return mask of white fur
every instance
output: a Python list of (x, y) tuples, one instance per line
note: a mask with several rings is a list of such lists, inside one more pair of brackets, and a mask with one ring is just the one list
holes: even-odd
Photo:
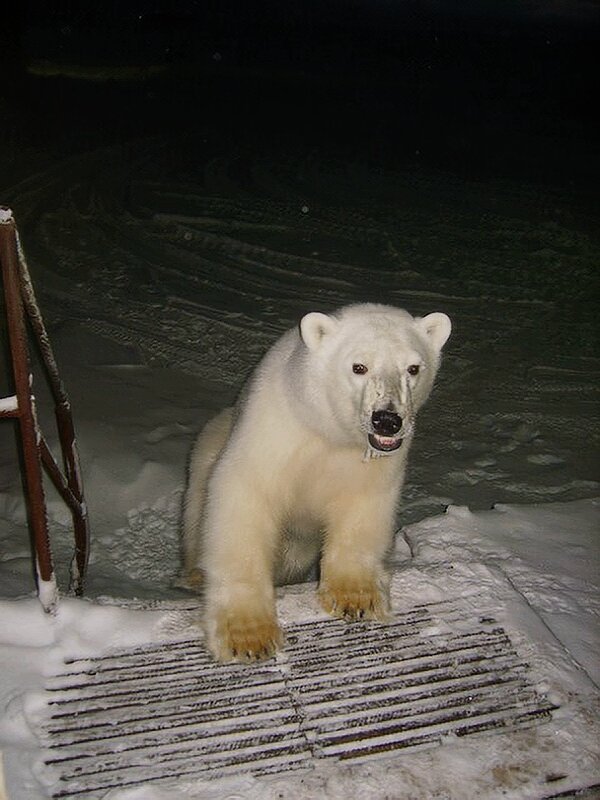
[[(326, 610), (338, 616), (384, 618), (388, 610), (389, 575), (384, 564), (393, 539), (395, 516), (414, 428), (414, 416), (429, 395), (439, 364), (441, 350), (451, 331), (448, 316), (437, 312), (419, 320), (402, 310), (372, 303), (345, 307), (334, 314), (308, 313), (298, 327), (285, 333), (262, 360), (234, 410), (228, 408), (209, 423), (199, 437), (192, 458), (184, 512), (184, 567), (186, 584), (197, 588), (203, 578), (206, 604), (205, 625), (209, 647), (218, 660), (244, 660), (269, 656), (283, 641), (275, 617), (274, 584), (300, 580), (320, 558), (319, 597)], [(398, 430), (383, 436), (375, 431), (373, 413), (384, 409), (398, 415)], [(364, 374), (355, 374), (353, 364), (368, 368)]]

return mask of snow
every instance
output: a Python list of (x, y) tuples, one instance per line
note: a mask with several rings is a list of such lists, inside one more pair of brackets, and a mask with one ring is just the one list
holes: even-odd
[[(376, 170), (358, 159), (332, 160), (316, 152), (257, 152), (234, 154), (206, 135), (176, 132), (123, 146), (52, 157), (39, 151), (22, 177), (3, 187), (2, 202), (13, 206), (39, 300), (72, 404), (92, 531), (92, 549), (85, 600), (60, 597), (55, 614), (45, 614), (34, 594), (27, 528), (11, 422), (0, 423), (0, 737), (9, 798), (16, 800), (47, 798), (47, 788), (35, 769), (40, 749), (35, 727), (43, 708), (43, 683), (67, 657), (155, 640), (188, 619), (160, 605), (190, 598), (176, 587), (180, 506), (187, 457), (195, 434), (209, 417), (232, 400), (261, 352), (303, 313), (367, 298), (399, 305), (419, 314), (440, 309), (452, 317), (454, 331), (433, 397), (420, 416), (397, 537), (395, 608), (457, 596), (477, 606), (484, 591), (488, 608), (506, 622), (524, 649), (531, 647), (540, 681), (565, 704), (554, 722), (538, 730), (460, 742), (346, 770), (329, 767), (305, 778), (273, 777), (265, 783), (248, 777), (113, 790), (109, 800), (174, 800), (178, 798), (377, 797), (392, 775), (397, 798), (537, 798), (534, 779), (579, 764), (582, 786), (599, 781), (595, 687), (600, 680), (598, 532), (598, 359), (593, 340), (594, 311), (585, 302), (600, 252), (580, 215), (576, 192), (567, 186), (539, 188), (522, 181), (474, 180), (418, 165)], [(48, 486), (48, 504), (57, 582), (65, 590), (72, 547), (69, 512)], [(315, 607), (311, 586), (280, 592), (280, 614), (285, 625)], [(40, 373), (33, 384), (42, 425), (53, 447), (52, 413)], [(137, 611), (132, 601), (157, 607)], [(14, 408), (7, 396), (0, 410)]]
[(408, 543), (415, 564), (479, 563), (494, 567), (507, 577), (515, 589), (539, 615), (549, 629), (593, 680), (600, 685), (600, 646), (598, 578), (600, 574), (600, 551), (597, 544), (600, 499), (527, 506), (513, 506), (498, 504), (492, 511), (472, 513), (468, 508), (450, 506), (444, 516), (430, 518), (404, 529), (404, 539)]
[[(477, 546), (486, 548), (485, 564), (478, 560), (478, 548), (467, 549), (459, 561), (441, 561), (422, 552), (408, 562), (400, 550), (392, 600), (397, 611), (411, 608), (417, 596), (420, 602), (439, 602), (451, 598), (485, 615), (492, 613), (505, 625), (527, 658), (539, 691), (560, 707), (550, 723), (504, 735), (449, 740), (441, 747), (396, 754), (394, 758), (366, 760), (341, 769), (326, 761), (308, 773), (258, 778), (242, 775), (215, 780), (184, 780), (165, 786), (115, 789), (104, 795), (114, 800), (142, 797), (170, 798), (271, 797), (341, 798), (345, 795), (384, 798), (387, 786), (399, 787), (395, 797), (494, 798), (539, 797), (539, 788), (549, 776), (556, 776), (555, 788), (561, 788), (560, 775), (567, 775), (575, 762), (580, 787), (591, 784), (597, 777), (598, 693), (586, 674), (556, 639), (544, 636), (546, 619), (536, 615), (536, 593), (525, 598), (515, 593), (504, 571), (489, 560), (505, 553), (495, 544), (509, 538), (516, 524), (534, 531), (542, 513), (549, 520), (554, 506), (538, 509), (512, 507), (497, 513), (501, 519), (488, 528), (494, 532), (489, 538), (479, 529)], [(55, 616), (45, 615), (36, 599), (2, 602), (0, 614), (7, 623), (1, 632), (0, 651), (4, 668), (0, 689), (0, 702), (5, 711), (0, 726), (0, 737), (5, 751), (10, 798), (33, 800), (45, 797), (46, 773), (36, 762), (36, 733), (47, 705), (41, 688), (49, 675), (58, 674), (64, 657), (84, 658), (123, 645), (133, 646), (190, 633), (196, 623), (193, 615), (174, 606), (144, 610), (63, 598)], [(319, 616), (313, 585), (279, 591), (278, 612), (285, 625)], [(485, 516), (461, 509), (411, 526), (407, 533), (412, 548), (436, 538), (436, 531), (449, 532), (457, 519), (486, 524)], [(577, 501), (568, 510), (571, 521), (593, 522), (592, 503)], [(570, 616), (574, 641), (586, 627), (573, 603)], [(559, 573), (564, 558), (554, 553), (544, 566)], [(535, 559), (529, 570), (533, 578), (538, 574)], [(528, 566), (525, 559), (518, 567), (523, 576)], [(566, 508), (556, 508), (557, 517), (566, 516)], [(285, 669), (285, 652), (278, 662)]]
[(12, 395), (0, 399), (0, 414), (5, 413), (13, 412), (18, 410), (18, 401), (16, 395)]

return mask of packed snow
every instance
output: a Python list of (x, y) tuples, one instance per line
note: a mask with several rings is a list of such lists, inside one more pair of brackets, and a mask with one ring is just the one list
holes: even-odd
[[(519, 611), (505, 612), (509, 594), (540, 623), (531, 636), (546, 642), (548, 682), (580, 696), (527, 748), (528, 732), (515, 734), (512, 744), (493, 736), (373, 763), (351, 772), (330, 768), (327, 774), (256, 781), (247, 776), (164, 787), (148, 785), (109, 792), (111, 800), (162, 800), (189, 797), (385, 797), (404, 798), (539, 797), (539, 775), (561, 774), (561, 765), (543, 761), (559, 739), (563, 762), (578, 763), (582, 787), (600, 782), (596, 685), (600, 679), (598, 532), (598, 358), (593, 335), (596, 318), (589, 300), (600, 253), (574, 190), (490, 178), (477, 180), (417, 165), (383, 169), (356, 159), (332, 159), (319, 152), (232, 152), (206, 133), (185, 132), (60, 158), (34, 153), (25, 177), (3, 185), (0, 201), (13, 207), (41, 306), (72, 403), (92, 529), (92, 549), (85, 600), (62, 598), (55, 616), (45, 615), (35, 596), (27, 527), (12, 422), (0, 424), (0, 714), (0, 739), (10, 800), (42, 800), (50, 790), (36, 772), (39, 750), (35, 721), (43, 703), (43, 682), (67, 657), (155, 639), (166, 611), (134, 610), (131, 601), (183, 601), (190, 596), (176, 587), (180, 507), (188, 451), (203, 422), (234, 398), (253, 365), (274, 339), (308, 310), (326, 311), (352, 301), (371, 300), (398, 305), (416, 314), (439, 310), (452, 316), (453, 330), (434, 393), (420, 417), (398, 524), (396, 570), (407, 594), (395, 593), (396, 604), (426, 602), (445, 591), (465, 597), (487, 585), (489, 606), (518, 630), (529, 625)], [(58, 582), (64, 591), (72, 544), (68, 511), (48, 486), (48, 505)], [(43, 429), (55, 447), (51, 409), (39, 370), (34, 383)], [(313, 596), (306, 589), (279, 593), (284, 624), (299, 613), (289, 597)], [(15, 407), (6, 373), (0, 385), (1, 408)], [(444, 590), (431, 586), (451, 568)], [(385, 794), (386, 781), (394, 774), (393, 793)]]

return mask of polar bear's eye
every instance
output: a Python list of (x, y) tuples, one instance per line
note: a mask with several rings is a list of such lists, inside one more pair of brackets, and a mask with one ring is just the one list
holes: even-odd
[(420, 365), (416, 364), (412, 364), (414, 365), (410, 365), (407, 369), (408, 373), (412, 376), (416, 376), (419, 373), (420, 369)]
[(352, 369), (354, 373), (360, 375), (364, 374), (368, 372), (368, 367), (363, 364), (359, 363), (355, 363), (352, 365)]

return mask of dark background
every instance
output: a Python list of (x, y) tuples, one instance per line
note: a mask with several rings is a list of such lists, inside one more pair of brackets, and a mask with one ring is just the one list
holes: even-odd
[[(306, 312), (367, 300), (403, 306), (418, 314), (444, 309), (454, 321), (438, 385), (420, 420), (402, 514), (403, 525), (439, 511), (448, 501), (478, 509), (497, 503), (564, 501), (598, 494), (598, 113), (599, 8), (593, 1), (337, 0), (214, 2), (36, 2), (4, 8), (0, 28), (1, 201), (14, 209), (40, 303), (73, 399), (96, 529), (120, 530), (124, 513), (150, 500), (154, 489), (142, 483), (135, 501), (128, 488), (147, 460), (183, 465), (193, 432), (213, 411), (232, 401), (250, 370), (273, 340)], [(145, 515), (138, 515), (122, 550), (109, 543), (100, 559), (120, 569), (125, 558), (134, 576), (149, 557)], [(155, 384), (135, 384), (144, 371), (121, 369), (103, 383), (93, 366), (109, 363), (157, 367)], [(158, 419), (179, 422), (159, 453), (144, 440)], [(119, 473), (127, 450), (122, 490), (108, 502), (102, 475)], [(160, 532), (173, 531), (168, 551), (176, 562), (176, 521), (158, 514)], [(159, 376), (169, 368), (168, 387)]]
[(231, 141), (232, 146), (272, 147), (289, 142), (386, 164), (415, 161), (478, 175), (516, 174), (542, 180), (575, 182), (592, 192), (597, 176), (597, 89), (600, 10), (596, 2), (558, 2), (363, 0), (257, 0), (253, 2), (196, 2), (192, 0), (88, 3), (36, 1), (17, 5), (11, 24), (0, 26), (4, 138), (65, 151), (181, 128), (205, 128)]

